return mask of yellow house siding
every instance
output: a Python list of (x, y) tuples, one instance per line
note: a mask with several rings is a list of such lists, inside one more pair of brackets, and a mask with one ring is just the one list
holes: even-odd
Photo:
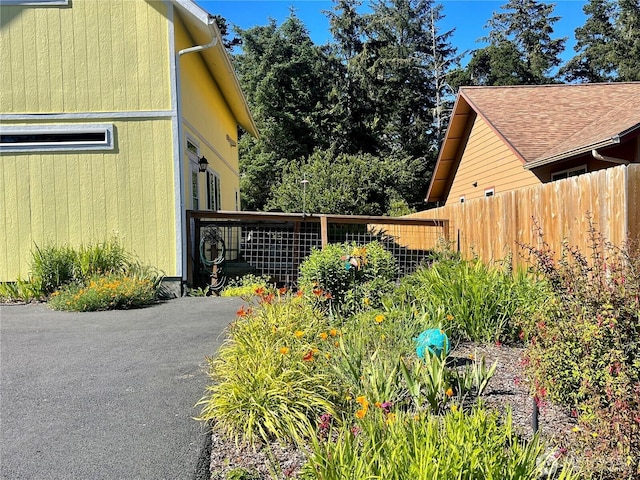
[(0, 48), (1, 55), (0, 76), (3, 80), (0, 98), (3, 113), (112, 112), (146, 110), (166, 110), (171, 108), (169, 71), (167, 65), (169, 46), (166, 5), (160, 1), (151, 3), (141, 0), (73, 0), (68, 7), (0, 6), (1, 23)]
[[(239, 188), (239, 175), (237, 147), (233, 147), (227, 140), (227, 135), (237, 143), (237, 122), (207, 67), (198, 53), (189, 53), (179, 58), (181, 110), (181, 117), (184, 123), (183, 138), (186, 147), (186, 133), (199, 142), (200, 154), (206, 157), (212, 169), (219, 175), (221, 187), (221, 210), (235, 210), (235, 193)], [(175, 16), (176, 50), (195, 46), (179, 18)], [(201, 209), (206, 209), (206, 175), (199, 175), (199, 204)], [(189, 193), (191, 176), (189, 162), (185, 157), (184, 170), (185, 191)], [(190, 205), (190, 198), (186, 198), (186, 204)]]
[[(466, 200), (484, 197), (486, 189), (495, 188), (495, 194), (528, 186), (539, 185), (540, 181), (533, 173), (523, 168), (523, 164), (502, 140), (479, 115), (475, 121), (448, 196), (446, 204), (458, 203), (463, 195)], [(472, 186), (477, 183), (476, 187)]]
[(160, 120), (132, 121), (125, 120), (114, 122), (116, 134), (116, 150), (103, 152), (74, 152), (18, 154), (6, 154), (1, 157), (0, 194), (2, 218), (0, 222), (0, 281), (8, 281), (27, 276), (30, 253), (35, 244), (68, 244), (73, 246), (101, 242), (116, 234), (127, 250), (134, 252), (145, 263), (158, 267), (169, 276), (176, 276), (176, 257), (173, 172), (172, 165), (172, 127), (170, 119)]

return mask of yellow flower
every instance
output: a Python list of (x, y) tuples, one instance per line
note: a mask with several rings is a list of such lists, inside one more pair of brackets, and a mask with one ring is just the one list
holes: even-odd
[(298, 330), (294, 332), (294, 334), (296, 337), (297, 338), (301, 338), (304, 334), (304, 332), (300, 330)]
[(333, 337), (337, 336), (338, 332), (337, 329), (331, 329), (329, 332), (329, 334)]
[(330, 353), (326, 353), (325, 356), (325, 357), (328, 361), (331, 357), (331, 354)]
[(375, 317), (375, 321), (378, 323), (382, 323), (384, 320), (384, 315), (380, 314), (379, 314)]
[(338, 341), (337, 341), (335, 342), (334, 343), (335, 347), (339, 347), (339, 345), (340, 345)]
[(363, 301), (365, 305), (369, 305), (370, 303), (370, 299), (368, 298), (364, 298)]
[(447, 320), (450, 321), (454, 319), (454, 317), (450, 314), (449, 313), (446, 317)]
[(454, 404), (452, 405), (451, 406), (451, 411), (455, 413), (456, 412), (458, 411), (458, 406)]
[(452, 397), (453, 395), (453, 391), (451, 387), (449, 387), (445, 392), (445, 393), (448, 397)]
[(348, 395), (345, 397), (346, 401), (351, 401), (352, 399), (353, 398), (349, 395)]
[(322, 340), (326, 340), (328, 338), (328, 334), (325, 332), (321, 332), (323, 333), (319, 333), (321, 334), (319, 335)]
[(396, 414), (392, 413), (389, 413), (386, 418), (386, 424), (389, 425), (390, 425), (395, 422), (396, 418)]
[(573, 426), (572, 431), (576, 433), (580, 431), (580, 428), (578, 427), (574, 427)]
[(594, 432), (592, 432), (591, 435), (594, 439), (595, 438), (598, 436), (598, 433)]
[(285, 355), (289, 353), (290, 349), (287, 347), (281, 347), (279, 350), (279, 352), (283, 355)]
[(381, 340), (383, 340), (383, 342), (386, 338), (386, 337), (383, 333), (381, 336)]

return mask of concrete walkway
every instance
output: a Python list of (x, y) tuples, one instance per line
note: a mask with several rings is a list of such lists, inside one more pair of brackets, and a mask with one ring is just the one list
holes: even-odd
[(206, 471), (197, 463), (208, 437), (201, 424), (191, 419), (199, 413), (193, 406), (203, 394), (207, 383), (205, 356), (214, 354), (222, 341), (224, 328), (234, 319), (242, 300), (225, 298), (179, 298), (163, 304), (139, 310), (86, 313), (51, 312), (45, 305), (22, 305), (0, 306), (0, 469), (1, 479), (194, 479)]

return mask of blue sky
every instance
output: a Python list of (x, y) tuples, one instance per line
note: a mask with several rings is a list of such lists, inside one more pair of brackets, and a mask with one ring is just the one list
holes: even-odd
[[(307, 27), (315, 44), (326, 44), (330, 38), (328, 19), (321, 11), (331, 9), (333, 2), (324, 0), (195, 0), (198, 4), (211, 13), (223, 16), (232, 25), (245, 29), (258, 25), (266, 25), (270, 17), (280, 23), (288, 16), (291, 6), (295, 9), (297, 15)], [(508, 0), (445, 0), (440, 2), (444, 5), (443, 12), (445, 16), (440, 25), (443, 30), (455, 29), (451, 42), (458, 47), (458, 53), (482, 46), (475, 41), (488, 33), (484, 26), (494, 11), (499, 11), (501, 6)], [(574, 55), (573, 47), (574, 43), (573, 36), (575, 28), (582, 25), (586, 18), (582, 9), (587, 0), (560, 0), (555, 2), (555, 6), (554, 15), (562, 17), (555, 25), (554, 38), (567, 36), (568, 38), (563, 58), (568, 59)], [(364, 0), (363, 5), (368, 3)]]

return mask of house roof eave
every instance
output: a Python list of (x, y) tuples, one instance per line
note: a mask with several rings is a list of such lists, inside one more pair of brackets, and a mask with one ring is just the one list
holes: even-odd
[(218, 41), (214, 46), (200, 52), (207, 66), (223, 95), (238, 124), (254, 137), (259, 138), (259, 132), (248, 106), (247, 100), (242, 90), (228, 54), (223, 46), (221, 36), (215, 22), (215, 18), (191, 0), (170, 0), (171, 4), (175, 6), (181, 15), (194, 40), (199, 43), (204, 44), (208, 43), (212, 40), (211, 36), (213, 32)]

